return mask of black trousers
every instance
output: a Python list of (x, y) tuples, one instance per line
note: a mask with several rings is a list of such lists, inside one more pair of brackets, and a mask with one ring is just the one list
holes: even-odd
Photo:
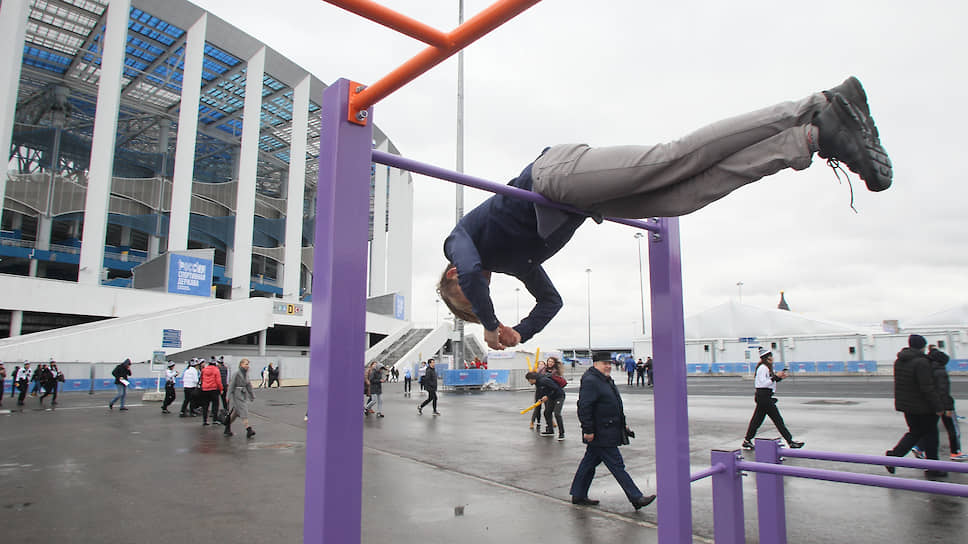
[(24, 405), (24, 400), (27, 394), (29, 387), (29, 382), (25, 381), (21, 381), (18, 385), (19, 388), (18, 405)]
[(756, 406), (745, 436), (746, 440), (752, 440), (755, 436), (758, 429), (763, 422), (766, 416), (769, 416), (784, 439), (788, 442), (792, 441), (792, 435), (785, 425), (782, 417), (776, 405), (776, 401), (770, 389), (763, 388), (756, 390), (755, 398)]
[(227, 388), (223, 389), (219, 396), (220, 396), (222, 407), (224, 410), (228, 411), (227, 392)]
[(189, 410), (194, 411), (194, 407), (192, 401), (194, 396), (196, 392), (196, 388), (189, 388), (187, 387), (183, 389), (183, 402), (180, 411), (183, 414), (187, 414)]
[(208, 416), (209, 408), (211, 405), (212, 411), (212, 418), (215, 419), (218, 413), (219, 399), (219, 390), (207, 390), (209, 391), (201, 390), (200, 404), (201, 402), (203, 422), (207, 422)]
[(420, 409), (432, 402), (433, 412), (437, 412), (437, 392), (436, 388), (426, 388), (428, 394), (428, 398), (420, 405)]
[(176, 396), (175, 385), (171, 382), (166, 382), (165, 394), (165, 398), (162, 406), (162, 410), (167, 410), (168, 406), (172, 404), (175, 400)]
[(904, 416), (908, 427), (908, 432), (904, 434), (900, 440), (893, 449), (888, 451), (886, 455), (901, 457), (905, 456), (914, 445), (920, 445), (928, 459), (938, 459), (938, 451), (939, 437), (937, 425), (939, 416), (935, 414), (914, 414), (905, 412)]
[(634, 381), (635, 370), (632, 371), (627, 371), (627, 385), (632, 386)]
[(645, 384), (645, 377), (644, 372), (639, 372), (637, 371), (636, 381), (636, 385), (639, 386), (644, 386)]
[(412, 384), (412, 378), (410, 377), (405, 377), (404, 380), (404, 393), (408, 393), (411, 392)]
[(559, 435), (564, 437), (564, 430), (563, 421), (561, 413), (562, 407), (564, 403), (564, 398), (556, 400), (549, 399), (544, 405), (544, 415), (546, 423), (546, 432), (553, 432), (552, 421), (553, 416), (557, 424)]
[(49, 384), (45, 385), (46, 389), (44, 393), (40, 398), (41, 402), (49, 395), (53, 395), (52, 401), (56, 404), (57, 398), (58, 387), (58, 383), (56, 380)]

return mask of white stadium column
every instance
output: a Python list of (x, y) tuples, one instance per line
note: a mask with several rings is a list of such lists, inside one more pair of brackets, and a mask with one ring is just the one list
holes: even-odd
[[(390, 167), (388, 179), (390, 191), (388, 205), (390, 214), (389, 219), (388, 243), (387, 274), (387, 292), (397, 292), (405, 298), (405, 320), (411, 320), (413, 303), (412, 293), (413, 217), (413, 187), (411, 174)], [(421, 294), (429, 298), (433, 296), (431, 290)], [(439, 265), (439, 271), (443, 270), (443, 261)]]
[[(373, 205), (374, 209), (373, 222), (373, 239), (370, 246), (370, 258), (368, 296), (378, 296), (388, 293), (387, 284), (387, 235), (386, 228), (388, 167), (380, 164), (375, 164), (374, 183), (374, 194)], [(376, 147), (381, 151), (388, 152), (388, 143), (385, 139)]]
[(89, 285), (100, 285), (101, 271), (103, 266), (108, 207), (112, 179), (122, 76), (122, 69), (125, 53), (130, 4), (130, 0), (110, 0), (108, 10), (99, 80), (84, 218), (78, 278), (79, 283)]
[(176, 144), (168, 238), (168, 251), (187, 250), (197, 130), (198, 126), (198, 115), (207, 25), (207, 13), (206, 12), (189, 28), (185, 48), (185, 60)]
[(287, 202), (283, 280), (283, 299), (298, 300), (300, 293), (300, 281), (302, 246), (303, 214), (305, 182), (309, 100), (311, 76), (307, 76), (295, 86), (293, 98), (293, 113), (290, 150), (289, 173), (287, 184)]
[[(0, 4), (0, 34), (8, 44), (15, 44), (7, 48), (7, 53), (0, 53), (0, 81), (4, 82), (0, 87), (0, 148), (7, 154), (11, 144), (22, 62), (29, 0), (3, 0)], [(5, 200), (7, 161), (3, 161), (3, 168), (0, 172), (0, 217), (2, 217), (3, 207)]]
[(239, 172), (234, 237), (234, 252), (230, 273), (232, 280), (231, 299), (248, 299), (251, 281), (251, 261), (255, 206), (256, 180), (260, 133), (263, 83), (266, 51), (264, 46), (247, 61), (242, 134), (239, 162)]

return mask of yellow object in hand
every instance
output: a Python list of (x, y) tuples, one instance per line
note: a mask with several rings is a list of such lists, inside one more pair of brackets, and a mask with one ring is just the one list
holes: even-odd
[(520, 411), (520, 414), (524, 414), (541, 405), (542, 403), (540, 400), (532, 405)]

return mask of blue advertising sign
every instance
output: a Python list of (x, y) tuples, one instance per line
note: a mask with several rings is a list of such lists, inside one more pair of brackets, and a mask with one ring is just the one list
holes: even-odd
[(171, 253), (169, 259), (168, 292), (173, 293), (210, 297), (213, 274), (212, 260)]
[(394, 303), (394, 317), (401, 320), (405, 319), (405, 299), (403, 295), (397, 294), (396, 293)]
[(182, 348), (181, 339), (181, 330), (177, 329), (163, 329), (162, 348)]

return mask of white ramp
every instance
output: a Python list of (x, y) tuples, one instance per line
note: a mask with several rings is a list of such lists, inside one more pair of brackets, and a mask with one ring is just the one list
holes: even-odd
[[(0, 340), (0, 361), (46, 361), (52, 359), (57, 361), (106, 362), (121, 361), (128, 357), (133, 361), (150, 360), (154, 350), (163, 350), (169, 355), (185, 350), (202, 347), (228, 339), (273, 327), (273, 298), (252, 298), (240, 300), (220, 300), (178, 308), (168, 309), (146, 314), (127, 316), (4, 339)], [(164, 329), (180, 331), (181, 348), (161, 348)]]

